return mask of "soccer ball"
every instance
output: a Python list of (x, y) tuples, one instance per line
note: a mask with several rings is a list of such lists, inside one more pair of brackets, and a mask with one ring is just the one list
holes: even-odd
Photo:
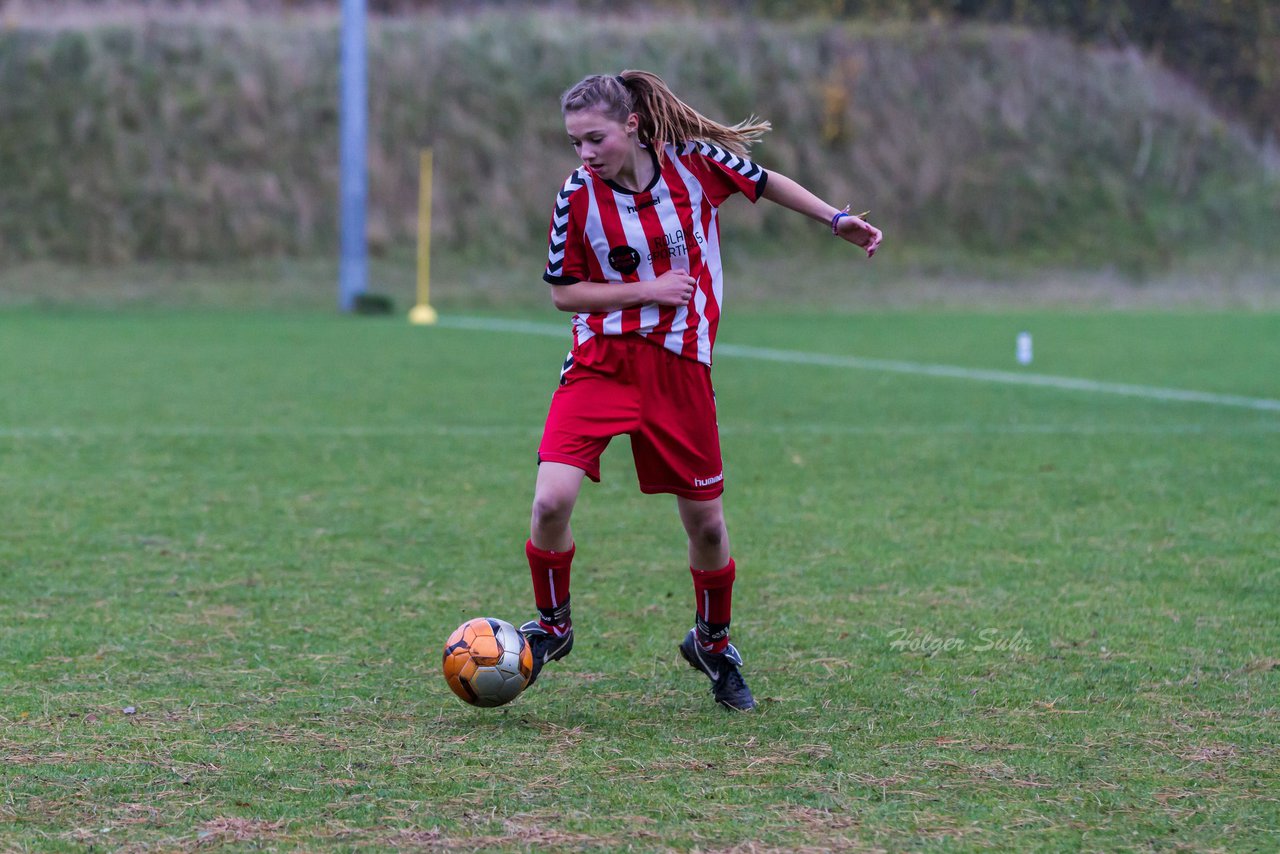
[(508, 622), (492, 618), (475, 618), (463, 623), (449, 637), (444, 647), (443, 668), (446, 681), (453, 692), (464, 701), (474, 706), (491, 707), (502, 705), (515, 699), (527, 685), (532, 673), (533, 660), (532, 651), (524, 635)]

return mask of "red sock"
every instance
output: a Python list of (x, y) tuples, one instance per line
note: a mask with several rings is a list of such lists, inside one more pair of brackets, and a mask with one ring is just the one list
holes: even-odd
[(530, 539), (526, 544), (526, 554), (530, 567), (536, 605), (540, 614), (540, 623), (544, 629), (558, 636), (565, 634), (571, 626), (569, 589), (571, 564), (576, 550), (576, 545), (565, 552), (544, 551), (535, 547)]
[(696, 634), (698, 642), (705, 651), (722, 653), (729, 643), (729, 630), (731, 615), (732, 586), (735, 579), (735, 561), (731, 558), (724, 568), (712, 571), (701, 571), (691, 568), (695, 591), (696, 619)]

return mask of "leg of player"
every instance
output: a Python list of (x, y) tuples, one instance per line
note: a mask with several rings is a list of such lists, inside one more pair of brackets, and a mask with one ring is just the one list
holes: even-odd
[(532, 510), (531, 527), (531, 541), (540, 549), (557, 552), (567, 552), (573, 549), (570, 520), (585, 474), (583, 469), (557, 462), (544, 462), (539, 465)]
[(705, 572), (717, 570), (725, 566), (730, 560), (730, 548), (727, 528), (724, 517), (722, 496), (708, 501), (698, 501), (677, 496), (679, 514), (688, 536), (690, 567), (696, 572)]
[(695, 624), (679, 647), (680, 653), (691, 666), (702, 671), (712, 681), (712, 692), (717, 702), (731, 709), (745, 711), (754, 708), (755, 701), (739, 670), (743, 662), (736, 648), (729, 641), (732, 589), (737, 569), (731, 555), (721, 496), (704, 502), (678, 496), (678, 510), (689, 539), (689, 562), (695, 590)]
[(579, 468), (557, 462), (543, 462), (539, 465), (532, 510), (531, 533), (526, 549), (539, 619), (527, 622), (519, 628), (531, 645), (533, 654), (533, 670), (529, 685), (533, 684), (545, 663), (567, 656), (573, 647), (573, 633), (570, 612), (570, 572), (575, 549), (570, 526), (570, 519), (586, 472)]

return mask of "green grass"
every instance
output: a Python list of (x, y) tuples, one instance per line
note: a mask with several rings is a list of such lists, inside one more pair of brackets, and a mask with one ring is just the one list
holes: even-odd
[[(692, 616), (691, 588), (672, 500), (638, 495), (624, 440), (605, 455), (603, 484), (587, 486), (575, 520), (577, 648), (509, 708), (477, 711), (456, 701), (438, 673), (441, 642), (464, 617), (486, 614), (520, 621), (532, 611), (523, 556), (536, 441), (568, 338), (490, 334), (313, 314), (13, 309), (0, 314), (0, 830), (4, 850), (467, 847), (497, 849), (1273, 850), (1280, 842), (1277, 589), (1280, 558), (1280, 416), (1276, 412), (722, 357), (716, 368), (732, 547), (739, 564), (734, 631), (761, 707), (756, 715), (725, 714), (674, 651)], [(722, 342), (1011, 370), (1015, 332), (1035, 334), (1038, 372), (1280, 399), (1280, 316), (1269, 314), (895, 312), (851, 315), (735, 312), (723, 324)]]

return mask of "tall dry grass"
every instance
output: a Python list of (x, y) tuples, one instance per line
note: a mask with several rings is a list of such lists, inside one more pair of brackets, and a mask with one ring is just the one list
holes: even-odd
[[(1275, 179), (1244, 135), (1218, 117), (1201, 94), (1138, 54), (1077, 49), (1062, 39), (1016, 30), (893, 24), (870, 26), (734, 21), (582, 19), (571, 14), (488, 14), (470, 17), (446, 15), (373, 21), (370, 32), (370, 239), (375, 250), (412, 238), (416, 225), (418, 150), (431, 145), (436, 151), (436, 237), (449, 247), (487, 259), (527, 256), (544, 236), (551, 197), (575, 162), (556, 108), (559, 93), (585, 74), (639, 66), (657, 71), (686, 99), (714, 117), (737, 121), (754, 112), (773, 120), (776, 129), (755, 152), (761, 164), (792, 175), (837, 203), (867, 208), (902, 241), (933, 241), (988, 251), (1016, 250), (1058, 259), (1113, 250), (1157, 264), (1210, 232), (1266, 241), (1267, 218), (1277, 214)], [(18, 26), (0, 34), (0, 259), (52, 258), (91, 261), (173, 257), (198, 259), (328, 252), (336, 245), (338, 33), (333, 15), (300, 14), (265, 18), (156, 18)], [(766, 245), (787, 246), (816, 231), (765, 205), (735, 210), (732, 220)]]

